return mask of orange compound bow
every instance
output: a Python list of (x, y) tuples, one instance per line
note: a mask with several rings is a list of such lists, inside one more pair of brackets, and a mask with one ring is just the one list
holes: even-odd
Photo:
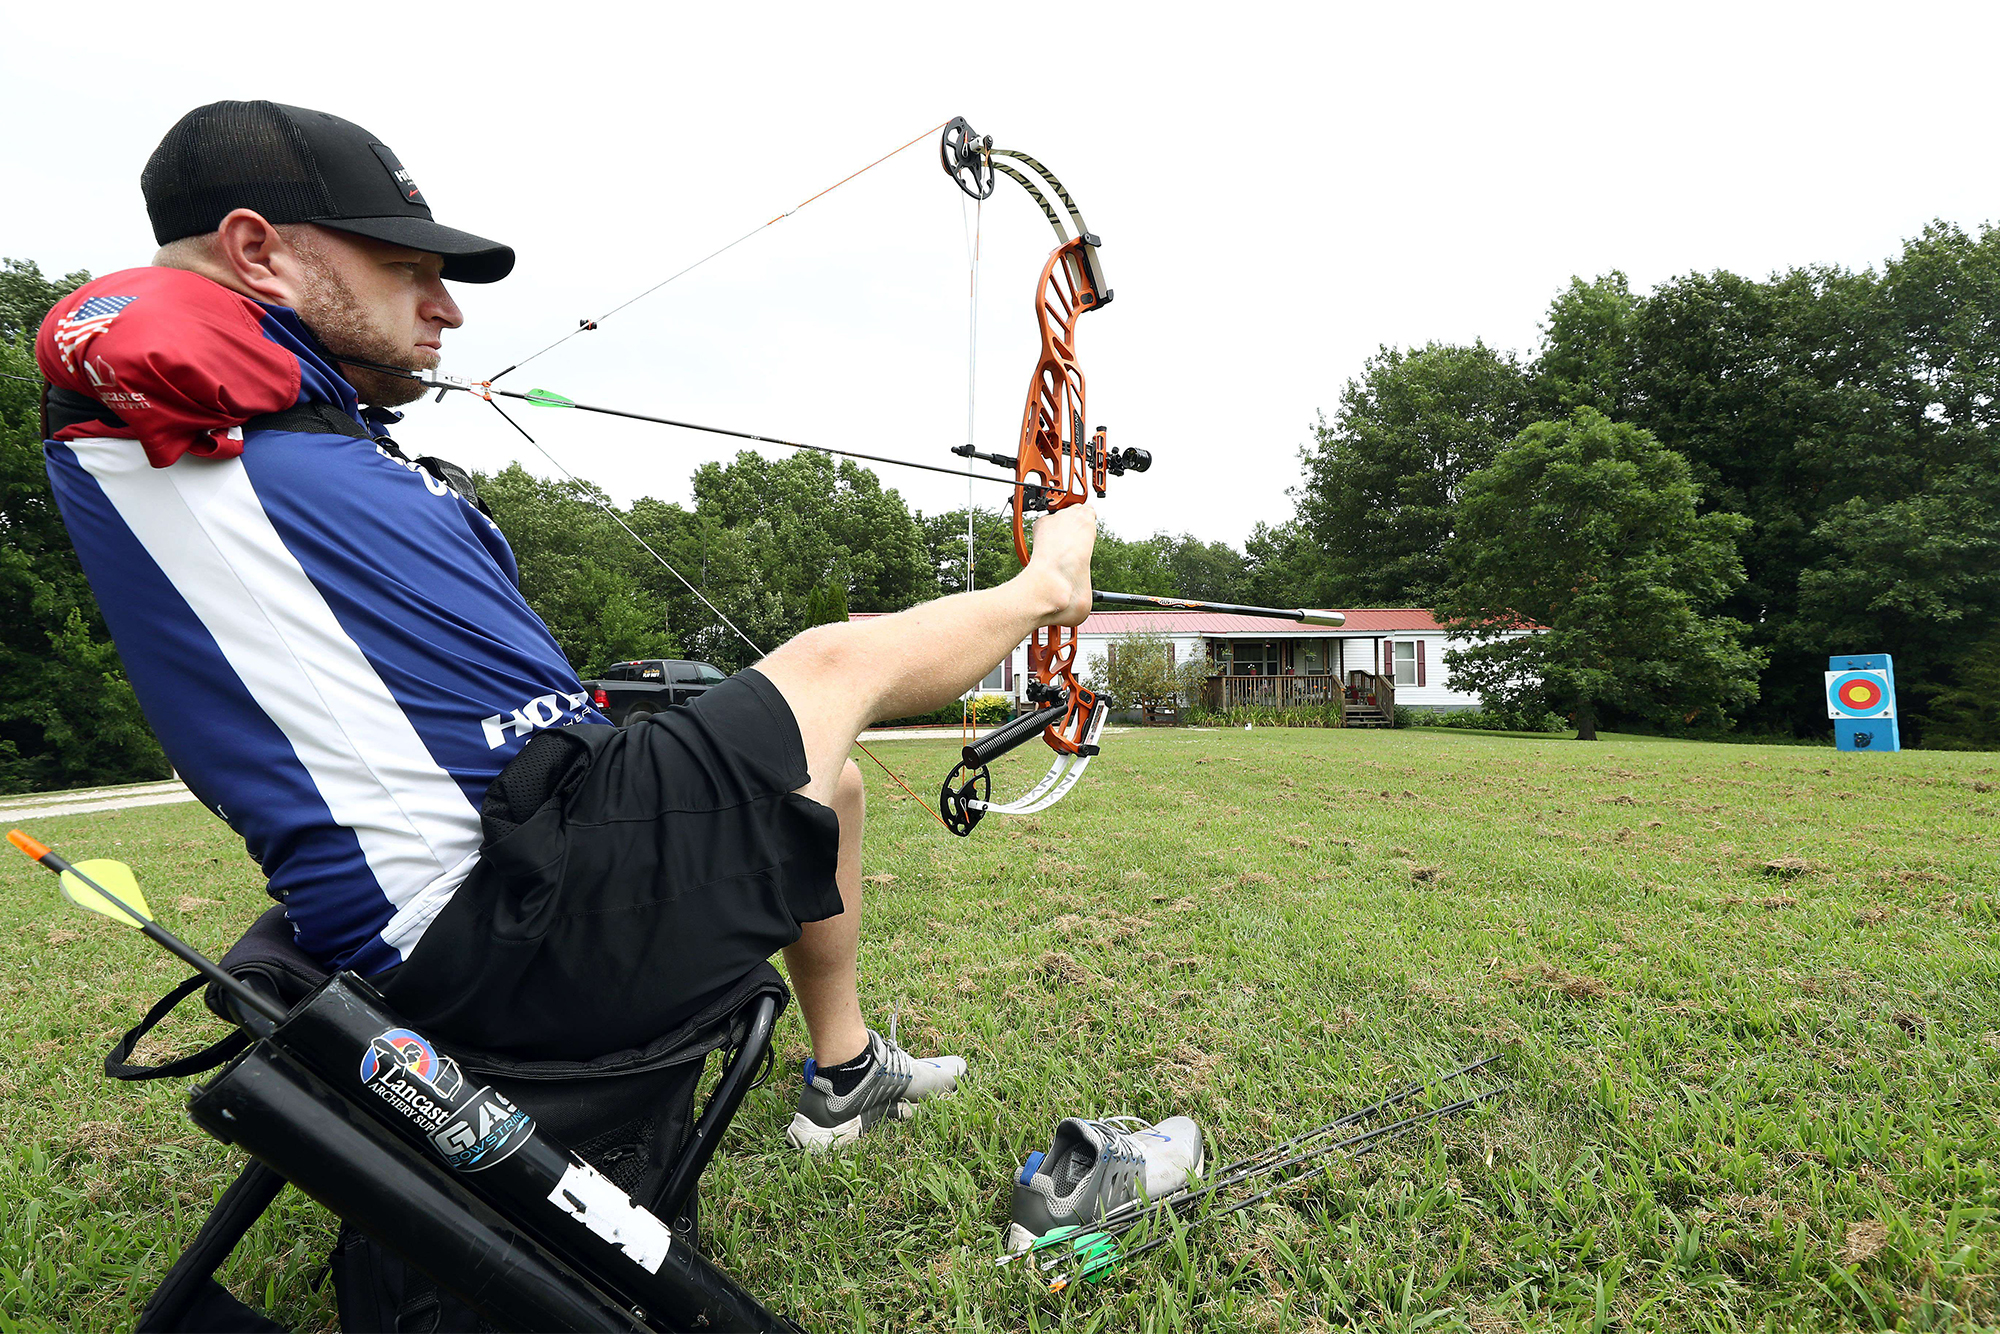
[[(947, 125), (940, 147), (942, 166), (965, 193), (980, 201), (992, 195), (998, 173), (1014, 179), (1037, 202), (1059, 238), (1037, 284), (1036, 311), (1042, 346), (1024, 407), (1018, 453), (1012, 456), (978, 452), (969, 443), (952, 451), (1011, 470), (1016, 478), (1012, 522), (1016, 554), (1024, 566), (1029, 560), (1028, 514), (1059, 510), (1104, 495), (1107, 476), (1148, 470), (1151, 454), (1141, 449), (1109, 450), (1102, 426), (1085, 435), (1085, 378), (1076, 360), (1076, 326), (1082, 315), (1111, 303), (1098, 252), (1100, 239), (1089, 231), (1074, 200), (1053, 173), (1035, 159), (1017, 151), (993, 148), (991, 137), (979, 137), (962, 117)], [(1027, 645), (1028, 701), (1039, 707), (969, 744), (940, 789), (939, 810), (948, 828), (964, 837), (986, 813), (1025, 814), (1048, 808), (1068, 793), (1096, 755), (1109, 704), (1076, 676), (1078, 637), (1074, 627), (1050, 626), (1035, 630)], [(1040, 734), (1056, 755), (1047, 773), (1019, 799), (1001, 804), (991, 801), (990, 763)], [(1060, 201), (1077, 230), (1074, 238), (1036, 181), (1001, 157), (1025, 163)]]

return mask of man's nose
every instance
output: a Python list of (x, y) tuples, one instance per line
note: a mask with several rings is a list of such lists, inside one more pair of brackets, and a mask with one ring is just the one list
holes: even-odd
[(454, 329), (463, 326), (463, 313), (441, 280), (434, 280), (419, 310), (420, 319)]

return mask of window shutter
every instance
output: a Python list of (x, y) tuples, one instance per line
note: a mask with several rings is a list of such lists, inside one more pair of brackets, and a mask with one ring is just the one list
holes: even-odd
[(1425, 686), (1426, 680), (1425, 641), (1419, 639), (1416, 643), (1416, 684), (1420, 687)]
[(1174, 668), (1176, 664), (1177, 645), (1170, 640), (1167, 645), (1167, 664), (1170, 670)]
[(1011, 694), (1014, 688), (1013, 654), (1010, 652), (1003, 662), (1003, 689)]

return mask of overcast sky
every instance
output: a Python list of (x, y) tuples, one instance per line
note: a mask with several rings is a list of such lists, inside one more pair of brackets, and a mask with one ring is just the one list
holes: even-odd
[[(1115, 304), (1082, 322), (1091, 422), (1156, 455), (1152, 473), (1115, 481), (1100, 513), (1123, 536), (1165, 528), (1239, 543), (1256, 522), (1286, 519), (1300, 442), (1376, 346), (1471, 340), (1531, 352), (1546, 305), (1571, 277), (1622, 268), (1638, 287), (1717, 267), (1757, 276), (1805, 262), (1874, 266), (1933, 218), (1973, 228), (1997, 214), (1991, 84), (2000, 9), (1987, 5), (1685, 4), (999, 6), (366, 5), (172, 11), (123, 5), (13, 7), (0, 57), (13, 113), (0, 156), (0, 254), (102, 273), (144, 262), (152, 248), (136, 178), (166, 127), (201, 101), (261, 97), (335, 111), (393, 145), (443, 222), (509, 242), (520, 262), (503, 284), (458, 289), (468, 324), (446, 338), (446, 371), (484, 377), (954, 114), (1056, 171), (1099, 236)], [(983, 230), (975, 434), (982, 448), (1011, 449), (1036, 348), (1030, 300), (1053, 235), (1025, 195), (1005, 180), (980, 214), (945, 180), (930, 133), (921, 143), (515, 374), (515, 386), (792, 438), (946, 463), (968, 425), (968, 235)], [(684, 501), (692, 468), (736, 448), (717, 437), (528, 408), (523, 420), (564, 464), (625, 502), (645, 494)], [(490, 471), (518, 458), (542, 476), (554, 472), (485, 405), (460, 397), (414, 409), (403, 442)], [(963, 504), (963, 482), (886, 468), (883, 479), (925, 512)]]

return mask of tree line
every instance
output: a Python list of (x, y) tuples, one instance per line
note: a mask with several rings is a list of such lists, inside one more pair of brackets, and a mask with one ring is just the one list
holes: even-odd
[[(1932, 224), (1877, 271), (1811, 265), (1759, 280), (1722, 272), (1688, 275), (1636, 294), (1621, 273), (1573, 282), (1550, 303), (1539, 347), (1526, 356), (1474, 344), (1379, 349), (1303, 445), (1291, 516), (1258, 526), (1241, 549), (1185, 534), (1099, 541), (1099, 586), (1225, 601), (1434, 608), (1476, 645), (1449, 666), (1498, 707), (1561, 710), (1578, 722), (1823, 735), (1820, 673), (1828, 653), (1893, 652), (1908, 725), (1928, 743), (2000, 747), (2000, 230)], [(859, 610), (894, 611), (967, 586), (968, 530), (973, 585), (992, 586), (1016, 569), (1007, 517), (993, 509), (919, 514), (867, 468), (806, 453), (774, 460), (750, 452), (696, 470), (687, 506), (645, 497), (622, 509), (591, 484), (538, 478), (516, 465), (479, 483), (518, 556), (524, 593), (581, 673), (632, 656), (700, 656), (732, 671), (799, 630)], [(49, 305), (89, 276), (45, 277), (32, 262), (0, 261), (0, 756), (0, 792), (133, 780), (165, 774), (53, 505), (42, 468), (33, 334)], [(701, 591), (698, 596), (633, 540), (636, 534)]]

